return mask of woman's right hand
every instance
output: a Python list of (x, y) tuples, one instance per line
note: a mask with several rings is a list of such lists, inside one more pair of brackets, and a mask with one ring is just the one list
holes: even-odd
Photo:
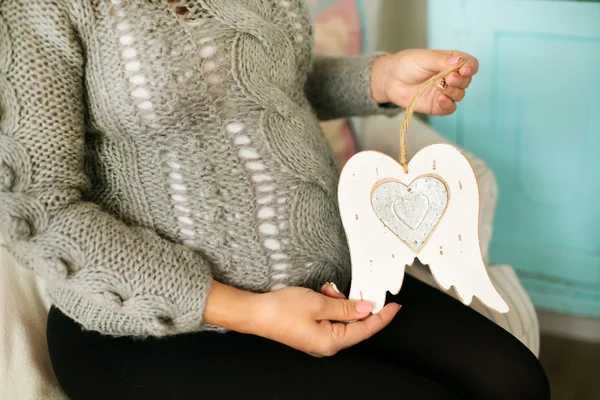
[(371, 303), (364, 301), (353, 301), (342, 298), (333, 298), (308, 289), (296, 287), (289, 287), (276, 291), (260, 295), (259, 308), (255, 327), (252, 333), (284, 344), (315, 356), (332, 356), (341, 350), (352, 346), (372, 336), (390, 323), (400, 308), (399, 304), (391, 303), (385, 306), (378, 314), (370, 315), (373, 307)]

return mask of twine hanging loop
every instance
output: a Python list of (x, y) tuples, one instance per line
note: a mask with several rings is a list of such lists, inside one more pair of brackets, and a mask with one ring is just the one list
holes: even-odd
[(416, 107), (422, 95), (434, 85), (438, 80), (442, 79), (443, 84), (445, 84), (444, 78), (451, 73), (460, 69), (465, 64), (465, 60), (452, 67), (438, 73), (427, 80), (416, 93), (406, 109), (401, 127), (400, 136), (400, 154), (399, 161), (405, 173), (408, 173), (408, 157), (406, 145), (406, 137), (409, 123)]

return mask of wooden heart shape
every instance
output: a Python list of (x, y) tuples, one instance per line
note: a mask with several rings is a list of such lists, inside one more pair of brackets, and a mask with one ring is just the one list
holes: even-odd
[(416, 252), (420, 250), (437, 225), (446, 208), (448, 197), (448, 191), (443, 181), (433, 176), (423, 176), (413, 181), (408, 187), (399, 181), (382, 180), (376, 184), (371, 196), (373, 210), (382, 223), (410, 248)]
[[(406, 197), (400, 196), (397, 200), (393, 202), (392, 207), (393, 214), (405, 225), (412, 230), (417, 230), (422, 224), (429, 210), (429, 202), (426, 196), (422, 195), (417, 195)], [(412, 215), (410, 214), (412, 209)], [(381, 216), (377, 215), (381, 218)]]
[(422, 264), (428, 265), (437, 284), (447, 291), (453, 286), (459, 299), (468, 306), (475, 296), (488, 308), (505, 313), (509, 307), (499, 294), (490, 279), (481, 255), (478, 232), (479, 204), (478, 185), (471, 165), (458, 148), (444, 144), (434, 144), (423, 149), (410, 160), (407, 173), (397, 161), (382, 153), (367, 151), (356, 153), (345, 165), (341, 174), (338, 189), (339, 208), (349, 247), (352, 266), (351, 299), (362, 299), (374, 303), (374, 312), (378, 312), (384, 305), (386, 293), (398, 294), (403, 281), (405, 267), (413, 264), (417, 255)]

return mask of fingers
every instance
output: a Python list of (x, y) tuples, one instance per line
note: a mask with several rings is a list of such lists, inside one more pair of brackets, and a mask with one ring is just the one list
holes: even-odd
[(324, 284), (321, 289), (321, 294), (333, 298), (342, 299), (346, 299), (346, 296), (342, 293), (339, 290), (336, 285), (332, 282), (327, 282), (329, 283)]
[(479, 67), (479, 63), (477, 59), (469, 54), (454, 50), (452, 51), (441, 51), (445, 62), (440, 66), (440, 70), (443, 70), (449, 67), (449, 66), (456, 65), (463, 61), (466, 63), (460, 68), (459, 73), (462, 77), (470, 77), (474, 75), (478, 72)]
[(316, 319), (320, 320), (341, 321), (350, 321), (362, 319), (369, 315), (373, 309), (373, 304), (366, 301), (352, 301), (339, 298), (324, 297), (321, 299), (321, 303), (317, 312)]
[(438, 91), (444, 94), (452, 100), (452, 101), (457, 102), (461, 101), (465, 96), (465, 90), (454, 86), (445, 85), (439, 85), (439, 84), (436, 86)]
[(417, 66), (422, 69), (429, 71), (434, 74), (447, 69), (451, 66), (459, 63), (461, 59), (452, 60), (453, 64), (449, 64), (449, 58), (447, 52), (440, 51), (424, 50), (415, 50), (413, 58)]
[(456, 103), (464, 99), (465, 95), (465, 88), (468, 87), (471, 81), (471, 77), (462, 77), (457, 73), (450, 73), (448, 77), (440, 81), (436, 87), (437, 91), (441, 93), (437, 97), (437, 101), (434, 107), (434, 114), (441, 115), (448, 115), (452, 113), (456, 110)]
[(414, 60), (419, 67), (435, 73), (445, 70), (464, 61), (465, 63), (459, 70), (458, 75), (465, 77), (470, 77), (476, 74), (479, 68), (479, 63), (476, 58), (466, 53), (454, 50), (451, 51), (443, 50), (434, 51), (430, 50), (426, 50), (422, 51), (414, 52)]
[(472, 77), (470, 76), (465, 77), (461, 76), (458, 72), (452, 72), (445, 77), (445, 80), (448, 85), (448, 86), (463, 89), (467, 89), (472, 81)]
[[(466, 94), (465, 89), (468, 88), (472, 80), (472, 75), (477, 72), (478, 66), (477, 60), (471, 57), (472, 59), (471, 63), (467, 62), (458, 72), (452, 72), (435, 87), (440, 93), (437, 97), (437, 104), (434, 105), (435, 108), (433, 113), (437, 115), (448, 115), (453, 113), (457, 107), (456, 103), (464, 99)], [(459, 52), (449, 52), (451, 57), (448, 61), (449, 64), (455, 63), (456, 58), (459, 58), (458, 62), (464, 58), (455, 54)], [(465, 66), (469, 66), (468, 70), (464, 71)]]
[(369, 338), (381, 330), (392, 321), (402, 306), (394, 303), (390, 303), (383, 308), (378, 314), (374, 314), (363, 320), (346, 324), (332, 324), (333, 339), (340, 350), (354, 345)]
[(454, 101), (444, 94), (440, 94), (437, 96), (437, 100), (433, 114), (436, 115), (447, 115), (451, 114), (455, 111), (457, 107)]

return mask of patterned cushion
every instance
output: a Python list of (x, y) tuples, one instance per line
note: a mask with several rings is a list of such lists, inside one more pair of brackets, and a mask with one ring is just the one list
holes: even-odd
[[(363, 16), (356, 0), (308, 0), (309, 6), (313, 14), (315, 29), (315, 49), (317, 53), (337, 56), (350, 55), (357, 55), (362, 52), (363, 42)], [(327, 121), (321, 124), (327, 139), (336, 155), (339, 165), (343, 166), (348, 159), (358, 150), (358, 144), (351, 125), (347, 119)]]

